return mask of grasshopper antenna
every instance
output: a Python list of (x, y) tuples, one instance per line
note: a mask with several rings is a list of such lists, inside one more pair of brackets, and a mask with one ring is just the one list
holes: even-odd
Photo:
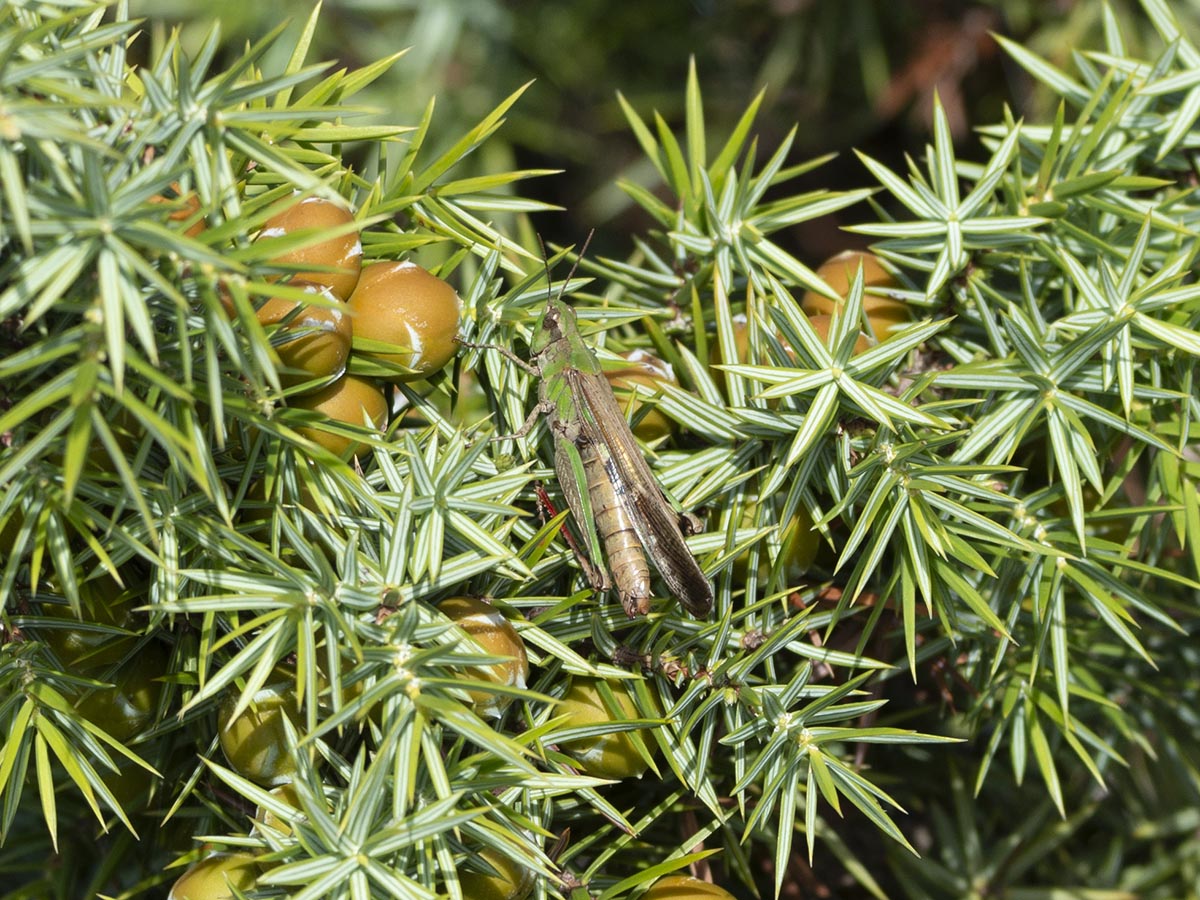
[[(566, 287), (574, 276), (581, 260), (585, 256), (595, 232), (595, 228), (591, 228), (566, 277), (560, 288), (559, 299), (561, 299)], [(546, 275), (548, 296), (552, 288), (552, 281), (548, 259), (548, 255), (544, 240), (539, 233), (538, 240), (541, 248)]]

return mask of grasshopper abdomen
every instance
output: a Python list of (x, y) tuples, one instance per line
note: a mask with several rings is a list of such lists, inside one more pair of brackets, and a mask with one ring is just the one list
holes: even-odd
[(651, 597), (651, 576), (645, 553), (627, 509), (625, 500), (618, 496), (618, 489), (606, 470), (604, 462), (594, 445), (585, 441), (579, 447), (586, 474), (587, 488), (598, 533), (602, 543), (613, 583), (616, 587), (621, 604), (630, 617), (649, 614)]

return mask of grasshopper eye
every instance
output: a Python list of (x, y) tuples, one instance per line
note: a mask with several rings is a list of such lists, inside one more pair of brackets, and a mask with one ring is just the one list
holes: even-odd
[(552, 341), (562, 336), (561, 319), (561, 314), (557, 308), (551, 307), (546, 312), (542, 322), (542, 331), (546, 333)]

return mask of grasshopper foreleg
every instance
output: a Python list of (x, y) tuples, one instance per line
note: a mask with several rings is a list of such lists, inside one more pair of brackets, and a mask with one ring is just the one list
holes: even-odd
[(521, 426), (514, 432), (504, 435), (496, 435), (489, 438), (489, 442), (516, 440), (525, 437), (532, 429), (536, 424), (538, 420), (545, 412), (549, 411), (545, 404), (539, 401), (533, 408)]
[(497, 352), (532, 376), (540, 376), (540, 371), (536, 366), (521, 358), (510, 349), (499, 345), (471, 342), (457, 337), (453, 340), (461, 346), (472, 349), (489, 349)]

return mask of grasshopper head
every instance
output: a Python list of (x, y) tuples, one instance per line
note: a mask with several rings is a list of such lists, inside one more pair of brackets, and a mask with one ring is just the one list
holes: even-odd
[(576, 325), (575, 311), (560, 297), (550, 298), (539, 321), (532, 339), (531, 352), (535, 356), (544, 351), (546, 347), (563, 339), (565, 335), (574, 332)]

